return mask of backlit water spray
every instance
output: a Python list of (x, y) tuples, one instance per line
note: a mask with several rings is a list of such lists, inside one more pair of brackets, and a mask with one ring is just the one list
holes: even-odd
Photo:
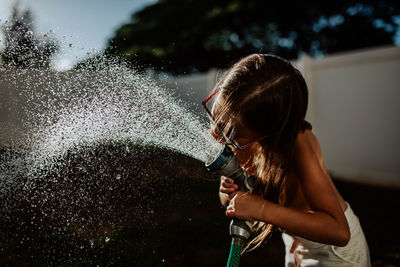
[[(151, 221), (153, 200), (152, 184), (160, 181), (155, 175), (159, 169), (175, 167), (160, 166), (160, 162), (177, 163), (176, 173), (185, 159), (181, 155), (185, 155), (203, 162), (210, 161), (221, 148), (212, 138), (208, 131), (206, 122), (191, 113), (187, 107), (159, 83), (122, 63), (109, 59), (100, 59), (93, 65), (84, 66), (76, 71), (58, 72), (30, 69), (0, 69), (0, 79), (6, 90), (2, 92), (4, 98), (12, 96), (1, 108), (17, 115), (22, 121), (18, 124), (15, 140), (2, 137), (6, 146), (0, 155), (0, 189), (2, 224), (6, 226), (2, 233), (19, 232), (21, 237), (15, 250), (26, 244), (27, 249), (34, 250), (36, 240), (45, 239), (54, 242), (47, 250), (33, 253), (48, 259), (47, 263), (62, 264), (56, 261), (62, 253), (63, 239), (75, 239), (79, 252), (69, 252), (68, 260), (72, 263), (81, 262), (75, 258), (96, 247), (96, 242), (108, 243), (126, 221), (141, 223)], [(1, 237), (3, 244), (11, 239), (6, 234)], [(32, 231), (32, 224), (38, 232), (23, 234)], [(8, 226), (17, 228), (8, 231)]]
[[(219, 147), (211, 137), (205, 125), (200, 123), (199, 119), (190, 112), (164, 89), (154, 81), (123, 66), (113, 64), (98, 72), (79, 71), (67, 79), (63, 84), (57, 83), (55, 88), (49, 88), (55, 97), (63, 96), (64, 100), (54, 99), (48, 101), (52, 106), (43, 107), (51, 112), (39, 113), (41, 118), (30, 121), (44, 123), (45, 127), (34, 125), (34, 130), (29, 140), (36, 154), (34, 156), (36, 162), (45, 161), (58, 156), (73, 147), (89, 145), (101, 141), (119, 141), (128, 140), (146, 145), (160, 146), (177, 151), (202, 161), (208, 161), (213, 154), (213, 147)], [(62, 110), (53, 103), (57, 101), (64, 101), (68, 98), (68, 105), (61, 104)], [(76, 88), (83, 85), (85, 89)]]

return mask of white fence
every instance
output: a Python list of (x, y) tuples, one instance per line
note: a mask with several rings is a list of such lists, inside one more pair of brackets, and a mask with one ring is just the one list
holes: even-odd
[[(379, 48), (340, 53), (316, 59), (305, 56), (292, 63), (303, 73), (309, 87), (310, 101), (307, 119), (313, 124), (313, 130), (320, 142), (328, 170), (336, 177), (367, 183), (400, 186), (400, 121), (400, 47), (379, 47)], [(177, 90), (182, 97), (197, 104), (194, 112), (201, 112), (201, 100), (207, 97), (215, 84), (218, 76), (216, 70), (211, 70), (206, 74), (181, 77), (165, 82), (167, 86)]]

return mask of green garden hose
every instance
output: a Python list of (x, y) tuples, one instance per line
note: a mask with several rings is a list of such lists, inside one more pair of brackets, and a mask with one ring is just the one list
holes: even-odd
[(244, 241), (242, 238), (234, 237), (233, 236), (232, 241), (229, 256), (227, 264), (227, 267), (235, 267), (239, 266), (240, 259), (241, 253), (243, 247)]

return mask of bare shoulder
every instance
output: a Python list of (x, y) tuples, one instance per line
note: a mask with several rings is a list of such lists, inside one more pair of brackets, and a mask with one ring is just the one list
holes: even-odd
[(323, 156), (320, 144), (315, 134), (311, 131), (307, 129), (303, 132), (300, 132), (297, 137), (296, 141), (296, 145), (300, 143), (299, 142), (303, 143), (303, 145), (309, 145), (316, 156), (323, 170), (326, 171), (325, 165), (324, 163)]
[[(318, 161), (322, 171), (329, 182), (330, 186), (335, 194), (341, 206), (343, 211), (344, 211), (347, 205), (334, 184), (329, 174), (325, 165), (320, 144), (316, 136), (309, 130), (307, 130), (303, 133), (299, 133), (296, 139), (296, 146), (302, 147), (303, 149), (300, 149), (300, 151), (308, 150), (310, 154), (313, 153)], [(304, 161), (307, 163), (303, 166), (309, 167), (311, 163), (310, 163), (309, 159)]]

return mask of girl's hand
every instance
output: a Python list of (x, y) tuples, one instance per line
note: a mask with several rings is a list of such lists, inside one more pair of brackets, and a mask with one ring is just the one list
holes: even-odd
[(245, 220), (252, 221), (258, 221), (262, 220), (262, 216), (265, 205), (267, 201), (260, 196), (240, 191), (237, 191), (235, 195), (231, 200), (226, 210), (226, 215), (231, 218), (233, 217)]
[(231, 200), (234, 196), (238, 187), (234, 182), (234, 180), (230, 178), (222, 176), (219, 190), (220, 193), (223, 193), (227, 195), (229, 200)]

